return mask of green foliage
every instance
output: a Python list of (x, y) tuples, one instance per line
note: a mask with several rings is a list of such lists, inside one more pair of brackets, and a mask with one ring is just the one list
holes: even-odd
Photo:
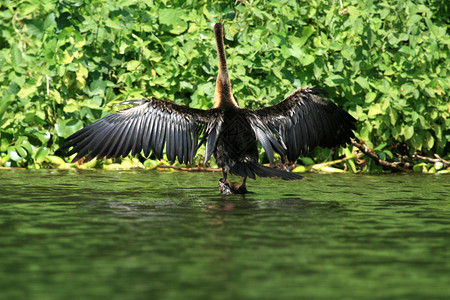
[[(211, 108), (217, 66), (212, 23), (224, 19), (226, 34), (226, 46), (233, 91), (241, 106), (255, 108), (276, 103), (298, 87), (312, 86), (325, 88), (332, 99), (359, 120), (357, 135), (387, 159), (393, 159), (396, 153), (410, 155), (417, 150), (429, 155), (436, 153), (444, 157), (449, 153), (450, 126), (448, 93), (450, 84), (448, 51), (450, 40), (447, 30), (448, 6), (440, 0), (398, 1), (343, 1), (344, 7), (339, 7), (339, 1), (312, 1), (302, 2), (291, 0), (265, 1), (219, 1), (212, 5), (209, 1), (182, 0), (172, 1), (27, 0), (19, 2), (7, 1), (0, 4), (0, 154), (0, 164), (8, 166), (39, 167), (48, 164), (56, 165), (54, 157), (65, 155), (58, 150), (65, 137), (114, 110), (114, 104), (124, 100), (153, 96), (200, 108)], [(319, 150), (313, 153), (315, 160), (330, 157), (330, 150)], [(354, 161), (348, 160), (347, 167), (354, 170)], [(348, 157), (349, 149), (339, 152)]]

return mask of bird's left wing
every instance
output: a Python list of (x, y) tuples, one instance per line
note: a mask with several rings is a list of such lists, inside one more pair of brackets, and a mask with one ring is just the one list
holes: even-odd
[(209, 160), (215, 148), (222, 123), (222, 116), (219, 110), (214, 109), (206, 110), (195, 109), (154, 98), (149, 99), (128, 101), (123, 102), (118, 105), (131, 104), (135, 106), (109, 115), (85, 127), (68, 137), (63, 148), (74, 147), (69, 151), (68, 156), (77, 153), (73, 161), (77, 161), (85, 156), (89, 160), (95, 157), (104, 158), (127, 156), (131, 151), (133, 156), (143, 150), (146, 157), (152, 149), (159, 159), (161, 159), (165, 145), (167, 158), (172, 162), (177, 158), (180, 163), (191, 163), (199, 146), (199, 137), (203, 135), (202, 142), (206, 141), (206, 148), (205, 163)]
[[(306, 88), (299, 89), (278, 104), (271, 106), (251, 111), (255, 118), (268, 129), (259, 132), (258, 136), (264, 136), (268, 139), (277, 136), (279, 140), (279, 144), (285, 148), (285, 152), (279, 152), (274, 146), (274, 150), (283, 156), (286, 152), (289, 161), (295, 161), (301, 154), (304, 155), (310, 150), (318, 146), (329, 148), (349, 143), (354, 134), (356, 120), (349, 114), (329, 100), (317, 95), (325, 93), (323, 90)], [(255, 132), (257, 126), (252, 125)], [(264, 138), (257, 138), (261, 141)]]

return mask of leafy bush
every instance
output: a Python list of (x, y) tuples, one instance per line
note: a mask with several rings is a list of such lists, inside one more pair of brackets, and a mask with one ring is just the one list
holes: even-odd
[[(276, 103), (298, 87), (313, 86), (325, 88), (332, 99), (358, 119), (358, 136), (377, 151), (380, 156), (393, 159), (395, 155), (411, 155), (416, 151), (448, 157), (450, 129), (448, 92), (450, 85), (448, 51), (450, 39), (447, 33), (448, 6), (442, 1), (343, 1), (343, 7), (336, 1), (316, 1), (300, 2), (291, 0), (238, 2), (220, 1), (216, 4), (192, 0), (162, 1), (29, 0), (20, 2), (6, 1), (0, 5), (0, 100), (0, 165), (38, 167), (49, 164), (63, 164), (57, 157), (65, 155), (58, 150), (65, 137), (114, 110), (114, 104), (124, 100), (153, 96), (200, 108), (211, 108), (217, 67), (215, 44), (211, 24), (224, 19), (226, 34), (225, 40), (233, 91), (241, 106), (255, 108)], [(320, 150), (313, 153), (316, 159), (327, 157), (330, 151)]]

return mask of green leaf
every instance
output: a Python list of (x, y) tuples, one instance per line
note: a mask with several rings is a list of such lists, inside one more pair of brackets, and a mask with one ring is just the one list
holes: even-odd
[(17, 95), (18, 97), (23, 98), (27, 98), (31, 95), (36, 92), (37, 88), (36, 85), (33, 85), (27, 84), (23, 86)]
[(102, 103), (102, 98), (97, 96), (89, 99), (88, 99), (81, 104), (81, 106), (87, 107), (93, 109), (99, 109)]
[(417, 164), (413, 166), (413, 171), (416, 172), (426, 172), (428, 171), (427, 167), (427, 163), (419, 163), (421, 164)]
[(395, 125), (397, 121), (398, 117), (397, 111), (391, 107), (389, 109), (389, 114), (390, 122), (392, 126), (396, 126)]
[(65, 161), (61, 158), (57, 156), (51, 155), (47, 155), (46, 158), (46, 160), (50, 162), (52, 164), (58, 165), (62, 165), (65, 164)]
[(325, 83), (326, 85), (331, 87), (343, 84), (345, 82), (344, 78), (340, 75), (331, 75), (325, 79)]
[(11, 60), (14, 66), (20, 66), (22, 63), (22, 52), (18, 46), (18, 45), (14, 43), (11, 47)]
[(299, 59), (302, 57), (303, 52), (301, 48), (297, 47), (291, 47), (290, 49), (289, 47), (290, 53), (291, 55), (296, 58)]
[(27, 157), (27, 151), (22, 147), (18, 145), (16, 145), (15, 148), (16, 151), (19, 156), (24, 159)]
[(349, 60), (353, 60), (353, 56), (355, 55), (355, 48), (352, 46), (346, 46), (341, 52), (342, 56), (346, 59)]
[(68, 113), (72, 113), (78, 111), (79, 109), (78, 105), (74, 104), (68, 104), (63, 107), (64, 112)]
[(50, 13), (47, 17), (44, 22), (44, 28), (46, 29), (54, 27), (56, 27), (56, 24), (55, 17), (54, 13)]
[(365, 101), (367, 103), (372, 103), (376, 98), (377, 94), (373, 92), (369, 92), (366, 94)]
[(8, 146), (8, 155), (10, 156), (11, 160), (16, 161), (16, 162), (22, 160), (22, 158), (17, 152), (15, 147), (14, 146), (10, 146), (9, 148)]
[(113, 29), (115, 29), (120, 30), (124, 28), (121, 26), (119, 21), (114, 20), (114, 21), (110, 19), (106, 19), (105, 21), (105, 25)]
[(299, 39), (297, 44), (294, 46), (299, 47), (300, 47), (304, 45), (308, 39), (315, 31), (315, 29), (311, 26), (306, 26), (302, 27), (302, 30), (300, 39)]
[(65, 124), (65, 137), (66, 137), (74, 133), (84, 127), (81, 121), (79, 120), (68, 120)]
[(45, 159), (49, 152), (49, 149), (46, 147), (42, 147), (38, 149), (34, 157), (35, 162), (38, 163), (42, 163)]
[(431, 150), (433, 148), (434, 144), (435, 141), (433, 136), (428, 132), (426, 132), (426, 145), (427, 149)]
[(171, 8), (167, 9), (161, 9), (159, 12), (159, 20), (160, 24), (164, 25), (167, 30), (172, 33), (178, 35), (187, 30), (188, 26), (186, 21), (184, 21), (184, 17), (186, 16), (186, 12), (181, 9), (175, 8)]
[(142, 64), (140, 61), (132, 60), (127, 63), (127, 69), (128, 71), (132, 71), (136, 69), (136, 68)]
[(309, 157), (301, 157), (300, 159), (304, 165), (308, 166), (313, 165), (316, 163)]
[(91, 93), (94, 95), (103, 95), (105, 91), (106, 87), (106, 82), (100, 79), (93, 81), (90, 86)]
[(381, 108), (381, 105), (377, 103), (371, 106), (370, 107), (368, 112), (368, 116), (373, 116), (381, 114), (384, 114), (384, 112)]
[(419, 15), (415, 14), (416, 15), (412, 15), (409, 19), (406, 25), (409, 26), (411, 26), (415, 24), (421, 20), (423, 18)]
[(440, 37), (439, 28), (434, 24), (433, 23), (430, 18), (426, 17), (425, 20), (426, 23), (430, 31), (436, 38)]
[(436, 170), (441, 170), (443, 167), (444, 166), (442, 162), (436, 162), (434, 166)]
[(28, 140), (25, 140), (21, 142), (20, 145), (23, 148), (30, 154), (33, 152), (33, 147)]
[(39, 7), (39, 1), (29, 1), (31, 2), (26, 2), (20, 6), (20, 13), (23, 15), (28, 15), (32, 13), (38, 9)]
[(314, 56), (310, 55), (304, 55), (302, 59), (301, 60), (302, 65), (305, 66), (309, 65), (314, 62), (315, 58)]
[(65, 138), (69, 136), (82, 128), (83, 126), (82, 122), (79, 120), (73, 120), (69, 119), (71, 120), (59, 120), (55, 125), (55, 130), (58, 136)]
[(0, 98), (0, 120), (4, 119), (3, 118), (3, 116), (14, 97), (14, 95), (7, 95), (9, 96), (1, 97)]
[(312, 167), (308, 166), (299, 165), (293, 169), (292, 172), (297, 173), (303, 173), (308, 171), (308, 170)]
[(281, 48), (281, 53), (283, 57), (284, 58), (286, 59), (291, 56), (291, 54), (290, 50), (286, 45), (282, 45)]
[(412, 126), (407, 126), (404, 131), (404, 135), (406, 140), (408, 140), (412, 138), (414, 134), (414, 127)]
[(364, 89), (368, 90), (370, 88), (369, 85), (369, 84), (366, 78), (359, 76), (361, 77), (357, 77), (355, 81)]

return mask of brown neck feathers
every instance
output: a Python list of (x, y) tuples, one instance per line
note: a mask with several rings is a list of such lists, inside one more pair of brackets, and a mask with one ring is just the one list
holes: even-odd
[(223, 33), (223, 25), (220, 23), (216, 23), (214, 27), (214, 32), (217, 46), (217, 50), (219, 62), (219, 72), (217, 78), (216, 85), (216, 89), (214, 97), (214, 107), (234, 106), (238, 106), (232, 94), (231, 90), (231, 86), (229, 78), (225, 52), (224, 46)]

